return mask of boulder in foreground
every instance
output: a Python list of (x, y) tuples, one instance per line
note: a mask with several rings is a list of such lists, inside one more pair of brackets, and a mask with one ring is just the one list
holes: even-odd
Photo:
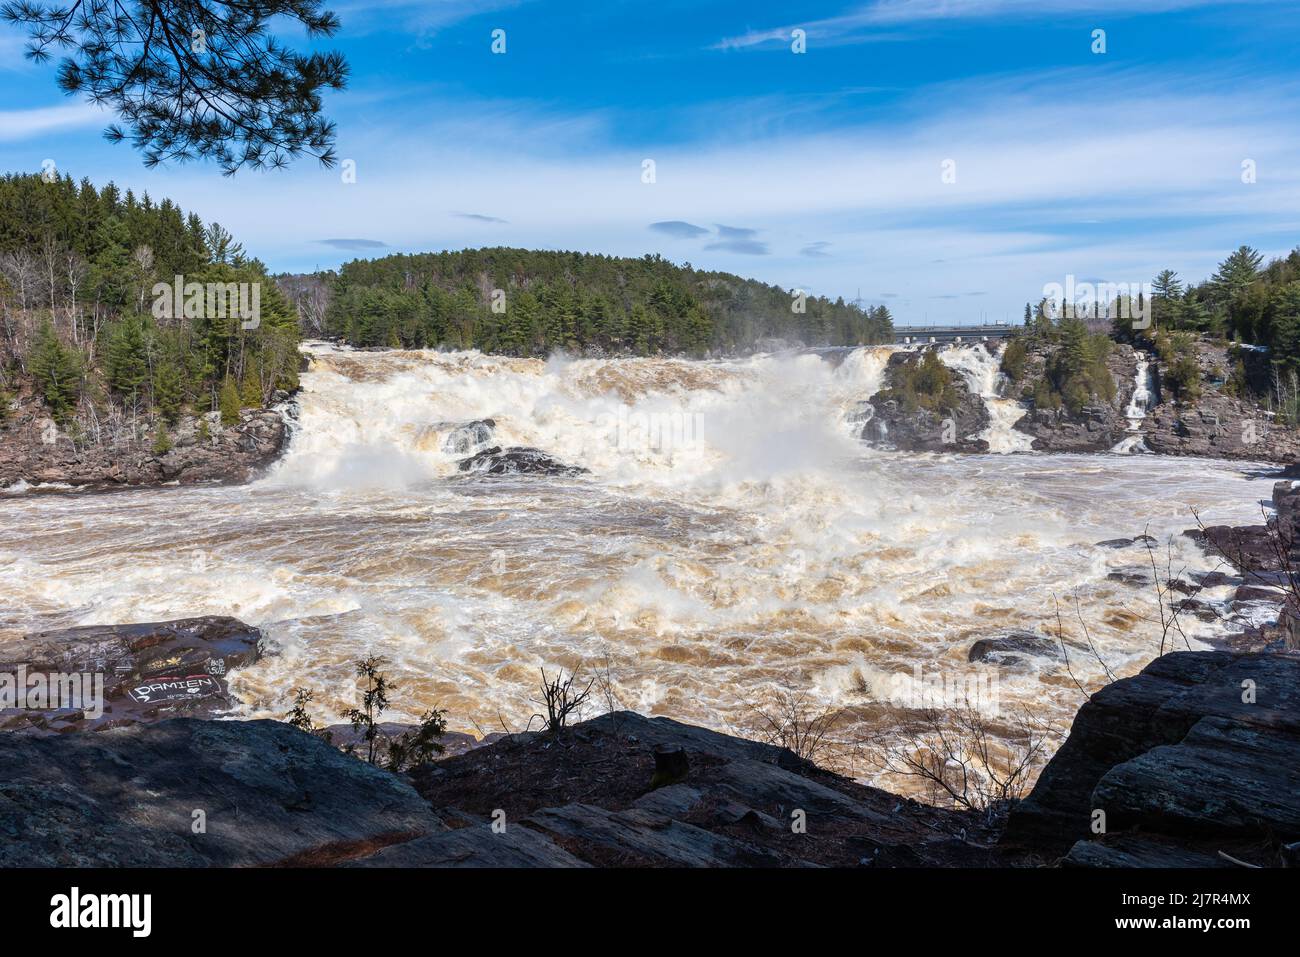
[(0, 786), (0, 866), (186, 867), (326, 863), (442, 829), (443, 825), (405, 779), (346, 755), (316, 737), (276, 721), (214, 721), (180, 718), (90, 734), (0, 735), (0, 760), (6, 771)]
[(1260, 866), (1279, 866), (1285, 845), (1300, 840), (1300, 658), (1285, 654), (1238, 654), (1218, 651), (1172, 653), (1156, 659), (1137, 676), (1117, 681), (1093, 695), (1077, 715), (1068, 740), (1046, 766), (1030, 796), (1011, 812), (1004, 842), (1065, 856), (1064, 863), (1079, 866), (1198, 866), (1226, 862), (1223, 854)]

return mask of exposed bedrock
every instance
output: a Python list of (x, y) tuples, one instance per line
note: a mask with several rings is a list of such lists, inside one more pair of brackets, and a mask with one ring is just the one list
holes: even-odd
[(1064, 855), (1065, 864), (1084, 866), (1228, 866), (1221, 853), (1261, 866), (1279, 866), (1286, 846), (1300, 839), (1300, 658), (1285, 654), (1239, 654), (1217, 651), (1172, 653), (1156, 659), (1137, 676), (1115, 682), (1093, 695), (1076, 716), (1069, 738), (1044, 769), (1030, 796), (1012, 810), (1002, 843)]
[(1256, 405), (1225, 395), (1209, 392), (1194, 403), (1167, 402), (1156, 407), (1144, 423), (1147, 444), (1154, 451), (1162, 454), (1295, 463), (1300, 460), (1300, 434), (1293, 429), (1276, 424)]
[[(25, 680), (28, 708), (15, 707), (17, 699), (7, 694), (0, 708), (0, 729), (38, 734), (78, 730), (101, 730), (182, 715), (211, 716), (231, 709), (236, 705), (225, 680), (229, 672), (257, 661), (261, 652), (262, 632), (231, 617), (212, 616), (163, 622), (77, 627), (48, 631), (0, 641), (0, 676), (9, 676), (17, 684), (20, 676)], [(68, 704), (70, 695), (53, 701), (54, 691), (46, 691), (44, 699), (34, 699), (35, 690), (56, 687), (50, 683), (59, 675), (78, 677), (77, 690), (91, 692), (71, 701), (72, 706), (53, 708), (56, 703)], [(96, 702), (96, 684), (103, 698)]]
[(458, 471), (476, 474), (497, 475), (575, 475), (588, 473), (586, 468), (565, 464), (539, 449), (524, 447), (490, 447), (458, 462)]
[[(987, 452), (988, 442), (976, 437), (988, 427), (990, 418), (983, 398), (973, 392), (960, 374), (943, 367), (947, 382), (944, 391), (918, 394), (904, 385), (905, 381), (915, 375), (926, 354), (926, 350), (896, 352), (890, 356), (885, 373), (885, 389), (870, 398), (871, 414), (862, 427), (860, 437), (877, 447), (912, 452)], [(857, 413), (861, 418), (866, 410)]]
[[(183, 420), (171, 434), (172, 448), (164, 453), (153, 452), (153, 432), (145, 430), (132, 438), (124, 435), (116, 441), (74, 441), (44, 416), (32, 416), (0, 430), (0, 489), (23, 481), (30, 485), (55, 484), (109, 488), (131, 486), (210, 483), (233, 484), (247, 482), (275, 461), (287, 445), (288, 433), (285, 416), (293, 417), (297, 409), (289, 403), (280, 410), (243, 411), (239, 423), (222, 429), (218, 413)], [(208, 438), (201, 437), (201, 422), (207, 422)]]
[(6, 771), (0, 787), (0, 866), (182, 867), (245, 866), (281, 863), (327, 863), (443, 828), (443, 824), (405, 779), (346, 755), (316, 737), (277, 721), (213, 721), (181, 718), (111, 730), (98, 734), (0, 735), (0, 755)]
[[(1064, 453), (1109, 452), (1128, 435), (1129, 422), (1124, 413), (1136, 388), (1136, 374), (1138, 358), (1132, 347), (1124, 344), (1116, 344), (1107, 358), (1106, 366), (1115, 384), (1115, 398), (1110, 402), (1098, 400), (1073, 413), (1064, 407), (1059, 409), (1033, 408), (1014, 425), (1015, 429), (1033, 437), (1034, 451)], [(1029, 344), (1023, 375), (1018, 380), (1008, 383), (1006, 391), (1009, 397), (1016, 397), (1026, 384), (1042, 377), (1049, 356), (1055, 348), (1044, 344)]]

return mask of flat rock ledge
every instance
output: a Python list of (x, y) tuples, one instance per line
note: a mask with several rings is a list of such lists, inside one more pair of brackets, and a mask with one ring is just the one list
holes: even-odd
[(1293, 844), (1300, 839), (1300, 658), (1290, 654), (1238, 654), (1214, 651), (1172, 653), (1156, 659), (1136, 676), (1113, 683), (1092, 696), (1077, 715), (1069, 737), (1044, 770), (1030, 796), (1011, 811), (1003, 841), (1004, 846), (1025, 846), (1060, 855), (1065, 866), (1105, 867), (1236, 866), (1228, 857), (1259, 866), (1295, 865)]
[(0, 748), (6, 772), (0, 784), (0, 866), (190, 867), (325, 863), (399, 840), (410, 840), (443, 825), (405, 780), (344, 754), (318, 738), (276, 721), (217, 721), (177, 718), (151, 724), (112, 729), (96, 734), (67, 734), (54, 736), (0, 735)]

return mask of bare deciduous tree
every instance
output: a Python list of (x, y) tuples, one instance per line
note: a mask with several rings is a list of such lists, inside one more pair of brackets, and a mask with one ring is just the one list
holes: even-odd
[(927, 790), (931, 804), (945, 801), (955, 807), (984, 813), (990, 821), (1005, 813), (1013, 802), (1023, 797), (1039, 767), (1045, 762), (1061, 735), (1059, 729), (1023, 710), (1005, 717), (989, 715), (969, 703), (958, 709), (926, 709), (916, 713), (903, 735), (881, 733), (875, 736), (866, 755), (881, 772), (919, 780)]
[(833, 755), (835, 744), (830, 735), (840, 723), (843, 716), (843, 709), (821, 706), (811, 700), (807, 692), (796, 693), (779, 691), (764, 705), (749, 704), (749, 716), (742, 724), (745, 735), (788, 749), (804, 760), (821, 764)]
[(563, 670), (559, 671), (554, 679), (549, 679), (543, 667), (542, 672), (542, 703), (546, 711), (546, 715), (534, 714), (530, 720), (530, 725), (533, 718), (541, 718), (545, 723), (546, 730), (554, 734), (565, 728), (570, 717), (580, 714), (590, 695), (591, 690), (595, 683), (594, 677), (582, 690), (576, 690), (573, 685), (577, 675), (576, 671), (565, 678)]

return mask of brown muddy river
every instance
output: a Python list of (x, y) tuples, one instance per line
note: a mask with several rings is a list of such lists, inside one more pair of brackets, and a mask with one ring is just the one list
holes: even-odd
[[(851, 419), (859, 402), (878, 388), (888, 350), (864, 348), (830, 360), (811, 355), (710, 362), (678, 360), (512, 360), (467, 353), (349, 353), (315, 345), (291, 448), (269, 475), (247, 487), (0, 496), (0, 630), (229, 613), (266, 630), (270, 654), (231, 680), (248, 716), (282, 716), (296, 686), (312, 688), (324, 723), (355, 701), (351, 662), (372, 651), (388, 657), (398, 720), (438, 705), (459, 730), (521, 728), (535, 711), (540, 668), (607, 668), (623, 706), (728, 730), (781, 691), (806, 694), (809, 703), (853, 709), (846, 730), (890, 730), (910, 706), (893, 694), (899, 674), (995, 678), (997, 701), (1067, 724), (1083, 698), (1064, 668), (1050, 657), (1016, 670), (966, 661), (973, 641), (1015, 630), (1056, 634), (1054, 599), (1062, 603), (1066, 641), (1082, 642), (1074, 599), (1099, 652), (1118, 676), (1136, 672), (1159, 651), (1154, 591), (1108, 579), (1109, 572), (1150, 568), (1144, 548), (1098, 548), (1097, 541), (1151, 532), (1182, 577), (1217, 566), (1178, 533), (1194, 525), (1193, 506), (1210, 522), (1256, 521), (1271, 484), (1239, 463), (1133, 455), (909, 455), (868, 449), (854, 437)], [(532, 446), (591, 472), (573, 478), (461, 475), (447, 442), (457, 424), (493, 418), (492, 444)], [(958, 348), (944, 358), (987, 395), (996, 370)], [(1015, 404), (998, 403), (987, 437), (1006, 454), (1024, 446), (1010, 430)], [(1091, 688), (1105, 681), (1097, 659), (1077, 644), (1070, 660), (1076, 677)], [(1186, 620), (1193, 647), (1212, 626)]]

